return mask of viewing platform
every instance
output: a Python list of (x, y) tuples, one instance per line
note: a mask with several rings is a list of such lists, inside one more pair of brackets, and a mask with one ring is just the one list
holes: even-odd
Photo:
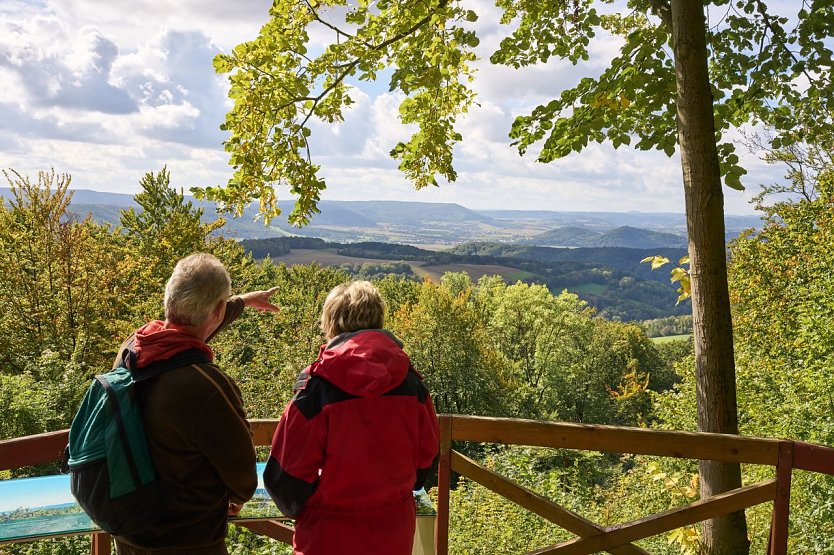
[[(796, 441), (705, 433), (700, 433), (443, 414), (439, 418), (441, 430), (441, 446), (436, 497), (437, 511), (433, 543), (424, 522), (418, 525), (414, 553), (448, 554), (449, 512), (449, 494), (452, 472), (462, 475), (576, 535), (574, 539), (530, 551), (528, 555), (561, 554), (588, 554), (603, 551), (616, 554), (644, 554), (649, 553), (632, 542), (763, 503), (773, 503), (767, 554), (787, 555), (791, 478), (794, 469), (834, 475), (834, 448)], [(486, 468), (451, 448), (453, 442), (492, 443), (693, 459), (700, 459), (771, 466), (775, 468), (776, 477), (629, 522), (603, 527)], [(59, 461), (67, 443), (68, 429), (36, 435), (0, 441), (0, 471)], [(291, 545), (293, 530), (290, 521), (276, 512), (265, 514), (250, 509), (229, 522)], [(92, 535), (91, 554), (96, 555), (111, 554), (111, 536), (88, 525), (74, 528), (0, 539), (0, 544), (82, 534)], [(263, 446), (270, 444), (278, 420), (251, 420), (255, 445)]]

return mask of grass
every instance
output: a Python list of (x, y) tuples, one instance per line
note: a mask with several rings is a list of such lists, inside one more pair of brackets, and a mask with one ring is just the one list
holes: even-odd
[(569, 287), (568, 290), (575, 292), (591, 294), (600, 296), (606, 292), (606, 287), (602, 285), (593, 283), (581, 284), (583, 285)]
[[(407, 262), (411, 267), (411, 271), (419, 277), (437, 281), (447, 272), (466, 272), (476, 282), (481, 276), (492, 275), (499, 275), (508, 283), (512, 283), (529, 278), (534, 275), (529, 272), (498, 264), (445, 264), (429, 265), (422, 262)], [(316, 262), (323, 266), (339, 266), (343, 264), (360, 264), (367, 262), (374, 264), (384, 264), (388, 262), (403, 262), (395, 259), (361, 258), (337, 254), (335, 249), (293, 249), (291, 253), (274, 257), (273, 262), (282, 262), (288, 266), (296, 264), (309, 264)]]
[(288, 254), (275, 257), (271, 260), (275, 263), (282, 262), (289, 266), (301, 264), (310, 264), (315, 262), (323, 266), (336, 266), (347, 263), (352, 264), (372, 263), (379, 264), (397, 262), (399, 260), (389, 259), (377, 259), (353, 257), (337, 254), (334, 249), (294, 249)]
[(687, 340), (691, 337), (691, 334), (685, 334), (681, 335), (667, 336), (658, 337), (654, 337), (650, 339), (657, 344), (668, 343), (676, 341), (680, 341)]
[(477, 281), (481, 277), (487, 275), (499, 275), (508, 283), (515, 283), (516, 281), (526, 279), (533, 276), (531, 273), (515, 268), (507, 266), (490, 264), (484, 265), (459, 263), (461, 264), (425, 265), (415, 268), (415, 272), (422, 277), (428, 277), (434, 281), (439, 281), (443, 274), (447, 272), (467, 272), (473, 281)]
[[(502, 265), (455, 264), (429, 265), (422, 262), (407, 262), (416, 276), (439, 282), (443, 274), (447, 272), (467, 272), (473, 281), (477, 281), (481, 277), (485, 275), (500, 275), (506, 282), (511, 284), (534, 276), (532, 273), (520, 269)], [(299, 264), (309, 264), (315, 262), (323, 266), (338, 266), (345, 263), (354, 264), (371, 263), (378, 264), (400, 262), (400, 260), (392, 259), (377, 259), (354, 257), (337, 254), (334, 249), (293, 249), (289, 254), (273, 257), (273, 262), (277, 263), (282, 262), (289, 266)]]

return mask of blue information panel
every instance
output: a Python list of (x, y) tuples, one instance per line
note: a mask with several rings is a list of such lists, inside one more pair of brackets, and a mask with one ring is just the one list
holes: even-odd
[[(42, 477), (16, 479), (0, 481), (0, 542), (92, 532), (99, 529), (76, 502), (70, 491), (70, 475), (51, 475)], [(257, 463), (258, 488), (252, 499), (245, 504), (240, 514), (231, 520), (242, 520), (268, 517), (283, 518), (263, 487), (262, 476), (265, 463)], [(415, 492), (415, 499), (419, 515), (435, 515), (434, 509), (425, 491)]]

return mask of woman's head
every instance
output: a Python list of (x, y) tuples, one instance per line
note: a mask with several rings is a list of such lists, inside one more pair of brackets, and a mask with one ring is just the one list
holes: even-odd
[(369, 281), (353, 281), (336, 286), (328, 295), (325, 301), (321, 318), (321, 327), (327, 341), (342, 333), (356, 331), (364, 329), (378, 329), (384, 327), (384, 320), (385, 304), (378, 290)]

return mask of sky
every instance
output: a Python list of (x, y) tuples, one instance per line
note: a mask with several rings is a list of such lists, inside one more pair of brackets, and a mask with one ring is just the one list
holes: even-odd
[[(71, 493), (70, 474), (65, 474), (40, 477), (5, 480), (0, 480), (0, 513), (14, 510), (20, 508), (27, 508), (31, 509), (76, 502)], [(257, 463), (258, 489), (264, 489), (262, 474), (266, 463)]]
[[(31, 176), (49, 167), (72, 175), (72, 188), (127, 193), (138, 192), (140, 177), (167, 164), (175, 187), (210, 186), (226, 183), (232, 172), (221, 144), (227, 135), (218, 129), (231, 105), (226, 77), (215, 75), (211, 61), (217, 52), (228, 52), (237, 44), (255, 38), (266, 17), (271, 0), (0, 0), (0, 168), (11, 168)], [(366, 85), (351, 94), (356, 103), (339, 126), (313, 125), (314, 162), (320, 164), (329, 188), (321, 195), (324, 200), (399, 200), (457, 203), (472, 209), (517, 209), (521, 210), (685, 212), (679, 157), (591, 143), (584, 151), (546, 165), (535, 162), (535, 153), (520, 157), (507, 137), (513, 118), (550, 99), (584, 76), (598, 74), (617, 52), (618, 42), (606, 37), (591, 42), (591, 60), (578, 66), (557, 60), (522, 70), (492, 66), (487, 59), (508, 29), (497, 24), (497, 9), (487, 0), (469, 0), (480, 16), (476, 88), (479, 103), (461, 122), (462, 142), (455, 151), (458, 181), (416, 192), (402, 176), (387, 152), (408, 133), (396, 120), (400, 97), (387, 91), (387, 83)], [(761, 185), (781, 181), (782, 169), (767, 164), (741, 146), (738, 153), (749, 172), (744, 193), (724, 188), (727, 214), (753, 214), (751, 200)], [(278, 198), (289, 199), (287, 190), (281, 190)]]

